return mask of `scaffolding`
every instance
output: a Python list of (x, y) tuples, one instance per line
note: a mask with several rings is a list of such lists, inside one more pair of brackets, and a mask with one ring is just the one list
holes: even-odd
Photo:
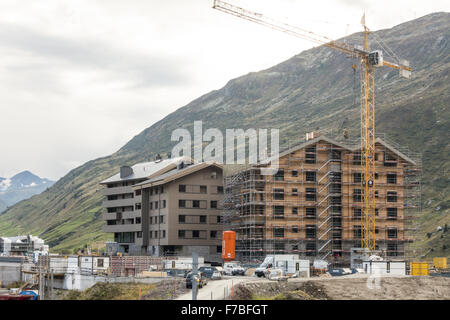
[[(299, 149), (305, 151), (300, 154), (288, 151), (279, 163), (279, 172), (273, 176), (261, 175), (261, 165), (243, 165), (239, 168), (225, 168), (224, 176), (225, 194), (222, 205), (223, 211), (223, 225), (225, 230), (233, 230), (237, 232), (236, 255), (238, 260), (254, 263), (260, 263), (267, 254), (298, 254), (301, 258), (326, 260), (334, 266), (348, 266), (350, 262), (351, 247), (360, 247), (361, 230), (354, 226), (360, 226), (361, 217), (354, 213), (360, 211), (361, 205), (357, 200), (362, 195), (353, 193), (351, 189), (360, 187), (360, 182), (349, 180), (353, 173), (360, 172), (358, 155), (359, 141), (345, 140), (344, 144), (323, 142)], [(406, 256), (404, 244), (412, 244), (414, 227), (412, 224), (421, 210), (420, 185), (421, 159), (419, 155), (391, 141), (384, 135), (377, 135), (384, 143), (384, 154), (391, 154), (391, 147), (413, 161), (394, 160), (402, 162), (401, 170), (396, 170), (400, 184), (394, 185), (404, 191), (395, 196), (398, 216), (376, 216), (378, 237), (377, 246), (386, 256), (402, 258)], [(382, 194), (377, 197), (377, 210), (393, 207), (387, 200), (386, 195)], [(395, 222), (397, 237), (387, 240), (388, 224), (391, 221)], [(386, 161), (379, 158), (377, 167), (384, 166)], [(379, 180), (385, 179), (385, 170), (381, 170)], [(289, 169), (291, 173), (288, 179), (284, 179), (284, 175)], [(376, 187), (385, 187), (386, 183), (376, 183)], [(287, 150), (298, 150), (294, 147)]]

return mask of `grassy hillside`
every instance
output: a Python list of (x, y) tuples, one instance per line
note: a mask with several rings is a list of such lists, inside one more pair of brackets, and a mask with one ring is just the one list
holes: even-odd
[[(192, 129), (194, 120), (203, 120), (205, 128), (280, 128), (281, 146), (286, 146), (303, 137), (306, 132), (317, 129), (340, 135), (345, 127), (353, 138), (359, 136), (359, 70), (354, 72), (351, 65), (358, 62), (323, 46), (306, 51), (282, 63), (264, 71), (249, 74), (230, 81), (224, 88), (209, 93), (197, 99), (144, 130), (113, 155), (91, 161), (73, 170), (46, 192), (16, 205), (0, 216), (0, 234), (7, 235), (28, 232), (41, 235), (55, 250), (72, 249), (87, 243), (102, 241), (109, 237), (101, 232), (101, 198), (98, 182), (118, 171), (119, 165), (130, 164), (150, 159), (154, 154), (170, 151), (174, 144), (170, 140), (171, 132), (178, 127)], [(449, 241), (435, 232), (429, 239), (427, 234), (439, 225), (450, 224), (449, 205), (449, 158), (450, 150), (449, 137), (450, 127), (449, 94), (450, 48), (449, 43), (450, 13), (436, 13), (402, 24), (391, 29), (375, 32), (379, 37), (401, 57), (410, 61), (414, 70), (414, 76), (410, 81), (399, 78), (398, 71), (387, 68), (378, 69), (376, 73), (376, 124), (378, 132), (384, 132), (397, 142), (423, 154), (423, 215), (419, 220), (420, 228), (417, 232), (419, 253), (427, 251), (428, 246), (435, 245), (437, 250)], [(362, 43), (362, 34), (354, 34), (344, 40), (357, 44)], [(432, 253), (450, 255), (449, 249)], [(372, 49), (377, 49), (378, 43), (372, 40)]]

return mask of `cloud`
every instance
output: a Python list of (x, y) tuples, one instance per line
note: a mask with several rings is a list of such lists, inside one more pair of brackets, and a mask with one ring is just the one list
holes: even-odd
[[(0, 46), (7, 49), (19, 50), (29, 55), (29, 59), (47, 59), (52, 70), (60, 63), (65, 63), (66, 67), (78, 69), (82, 68), (87, 70), (104, 72), (114, 77), (120, 77), (121, 80), (126, 79), (131, 82), (133, 86), (144, 87), (178, 86), (189, 81), (189, 77), (183, 70), (183, 66), (188, 62), (181, 58), (149, 53), (145, 55), (138, 54), (103, 43), (99, 39), (93, 40), (88, 38), (82, 39), (70, 39), (34, 31), (25, 27), (0, 23)], [(30, 71), (40, 67), (37, 63), (26, 68), (15, 66), (15, 71)]]

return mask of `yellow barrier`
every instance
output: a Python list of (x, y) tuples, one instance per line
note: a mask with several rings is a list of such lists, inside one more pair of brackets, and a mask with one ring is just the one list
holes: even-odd
[(440, 269), (446, 269), (447, 267), (447, 258), (445, 257), (437, 257), (433, 259), (433, 263), (435, 268)]
[(411, 265), (411, 275), (416, 276), (425, 276), (429, 275), (429, 264), (426, 262), (411, 262), (410, 267)]

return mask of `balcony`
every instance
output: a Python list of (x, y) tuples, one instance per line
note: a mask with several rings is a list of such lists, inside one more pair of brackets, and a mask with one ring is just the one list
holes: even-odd
[(104, 200), (102, 203), (103, 208), (119, 207), (133, 206), (134, 208), (135, 199), (133, 198), (129, 198), (127, 199), (108, 200)]
[(106, 224), (102, 226), (102, 231), (106, 233), (123, 232), (135, 232), (142, 231), (142, 227), (141, 224), (124, 224), (110, 225), (106, 225)]
[(101, 190), (101, 194), (105, 196), (112, 195), (125, 194), (132, 193), (134, 192), (131, 186), (127, 186), (125, 187), (107, 188), (106, 187)]

